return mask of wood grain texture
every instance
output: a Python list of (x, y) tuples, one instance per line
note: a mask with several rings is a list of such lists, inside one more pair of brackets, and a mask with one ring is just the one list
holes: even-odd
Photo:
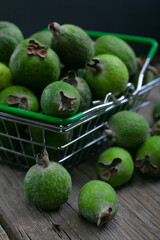
[[(69, 171), (71, 175), (73, 183), (73, 187), (71, 195), (68, 201), (58, 209), (50, 212), (39, 210), (27, 202), (24, 193), (23, 183), (26, 172), (3, 165), (0, 165), (0, 223), (7, 233), (10, 240), (51, 240), (55, 239), (72, 240), (149, 240), (160, 240), (160, 180), (156, 179), (145, 178), (136, 171), (130, 181), (122, 187), (116, 189), (119, 200), (119, 211), (113, 220), (100, 229), (95, 225), (88, 222), (80, 215), (78, 207), (78, 195), (81, 188), (87, 182), (97, 178), (96, 173), (96, 168), (97, 156), (93, 157), (89, 157), (88, 161), (80, 163)], [(151, 126), (152, 124), (151, 112), (153, 104), (140, 112), (147, 117)], [(56, 229), (53, 224), (56, 222), (60, 223), (60, 229)], [(154, 102), (156, 101), (154, 93), (153, 95)], [(160, 89), (157, 89), (158, 93), (160, 93)]]
[(0, 224), (0, 239), (3, 240), (9, 240), (9, 239), (6, 233)]

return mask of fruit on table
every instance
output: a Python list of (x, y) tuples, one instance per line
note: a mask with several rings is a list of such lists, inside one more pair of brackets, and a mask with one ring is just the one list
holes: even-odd
[(33, 92), (29, 89), (23, 86), (19, 86), (13, 85), (6, 88), (0, 92), (0, 104), (8, 106), (14, 107), (25, 110), (36, 112), (38, 112), (39, 107), (39, 103), (37, 98)]
[(106, 150), (99, 156), (97, 164), (97, 174), (99, 179), (104, 181), (110, 184), (114, 187), (120, 186), (127, 182), (131, 177), (133, 173), (134, 169), (134, 165), (133, 160), (129, 152), (126, 150), (120, 147), (112, 147)]
[(114, 55), (118, 57), (124, 62), (128, 69), (129, 73), (129, 75), (131, 75), (135, 73), (137, 69), (137, 61), (136, 56), (132, 48), (128, 44), (128, 43), (121, 39), (115, 36), (111, 35), (105, 35), (105, 36), (98, 37), (95, 43), (95, 55), (105, 54), (109, 54)]
[(28, 38), (33, 39), (37, 41), (46, 46), (51, 47), (52, 33), (49, 31), (41, 31), (37, 32), (33, 34)]
[(152, 134), (155, 135), (160, 135), (160, 120), (158, 120), (158, 121), (154, 123), (152, 130)]
[(25, 195), (29, 202), (35, 206), (42, 209), (47, 210), (53, 210), (59, 207), (67, 201), (71, 192), (72, 186), (71, 178), (69, 173), (68, 172), (63, 166), (58, 163), (49, 161), (47, 151), (43, 149), (42, 152), (36, 155), (36, 160), (37, 164), (36, 164), (29, 169), (25, 177), (24, 182), (24, 189)]
[(160, 175), (160, 136), (151, 136), (142, 144), (138, 150), (136, 155), (135, 166), (139, 169), (141, 173), (148, 176), (152, 176), (159, 177)]
[(67, 83), (61, 81), (57, 81), (50, 84), (46, 87), (44, 89), (41, 96), (41, 106), (44, 113), (45, 114), (57, 117), (69, 117), (75, 114), (78, 110), (80, 103), (80, 96), (77, 89), (73, 86)]
[(152, 113), (152, 118), (153, 116), (154, 121), (156, 121), (160, 119), (160, 101), (157, 101), (154, 105)]
[(81, 99), (80, 105), (79, 108), (79, 112), (87, 110), (91, 105), (92, 95), (90, 88), (86, 81), (83, 78), (76, 76), (76, 72), (74, 70), (70, 70), (69, 72), (68, 70), (67, 76), (61, 79), (61, 81), (68, 83), (74, 86), (78, 91), (80, 95)]
[(98, 98), (103, 99), (106, 95), (107, 93), (111, 92), (114, 94), (118, 94), (124, 91), (126, 88), (129, 78), (128, 70), (127, 69), (124, 63), (117, 57), (112, 55), (107, 54), (103, 54), (97, 56), (92, 59), (93, 63), (87, 63), (86, 68), (87, 66), (87, 69), (85, 73), (85, 79), (88, 83), (95, 98)]
[(114, 189), (108, 183), (98, 180), (92, 180), (84, 185), (81, 189), (79, 193), (78, 201), (79, 207), (80, 212), (84, 218), (91, 222), (96, 223), (98, 227), (102, 227), (105, 223), (109, 222), (116, 214), (118, 210), (118, 200), (117, 195)]
[(146, 140), (149, 135), (149, 125), (146, 119), (140, 114), (135, 112), (127, 111), (122, 111), (115, 113), (110, 119), (108, 123), (108, 128), (106, 131), (107, 136), (111, 139), (112, 143), (116, 144), (116, 145), (124, 148), (129, 149), (137, 147), (143, 143)]
[(0, 62), (0, 91), (5, 88), (11, 85), (12, 83), (12, 76), (9, 68), (4, 64)]
[(20, 44), (19, 44), (13, 53), (10, 59), (9, 67), (10, 67), (13, 78), (13, 84), (18, 85), (22, 85), (29, 88), (35, 93), (39, 96), (40, 96), (43, 89), (50, 83), (54, 81), (58, 80), (60, 73), (60, 63), (59, 58), (55, 52), (51, 49), (46, 46), (42, 46), (37, 42), (34, 40), (30, 39), (26, 39)]
[(51, 48), (57, 53), (60, 58), (62, 63), (67, 66), (73, 68), (71, 69), (84, 67), (86, 63), (92, 59), (94, 55), (94, 47), (93, 42), (91, 39), (83, 29), (75, 25), (69, 24), (67, 24), (61, 25), (55, 22), (49, 24), (48, 28), (53, 34), (53, 39), (51, 44)]
[(16, 47), (23, 39), (23, 35), (20, 29), (14, 24), (10, 22), (6, 21), (0, 21), (0, 62), (4, 62), (4, 63), (8, 64), (9, 62), (10, 57)]

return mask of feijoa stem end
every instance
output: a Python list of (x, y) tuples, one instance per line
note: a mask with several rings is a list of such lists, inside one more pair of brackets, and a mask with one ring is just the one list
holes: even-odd
[(114, 175), (118, 172), (117, 166), (122, 162), (122, 159), (118, 158), (115, 158), (110, 164), (106, 164), (102, 162), (99, 162), (98, 165), (103, 171), (101, 174), (101, 177), (102, 179), (107, 181)]
[(78, 83), (76, 79), (76, 72), (73, 70), (71, 70), (67, 72), (67, 77), (64, 78), (63, 81), (70, 84), (75, 87), (77, 87)]
[(100, 213), (99, 218), (97, 224), (98, 227), (102, 227), (104, 224), (108, 222), (111, 216), (112, 208), (110, 207), (106, 210), (104, 210)]
[(38, 153), (36, 156), (36, 163), (40, 166), (44, 168), (46, 168), (50, 165), (48, 153), (44, 148), (41, 152), (42, 153)]
[(9, 95), (8, 98), (8, 105), (11, 106), (18, 106), (19, 109), (27, 110), (26, 109), (28, 105), (28, 99), (25, 97), (18, 97), (13, 95)]
[(147, 155), (143, 158), (137, 158), (135, 161), (135, 166), (140, 169), (141, 173), (144, 174), (150, 172), (154, 173), (155, 174), (159, 173), (158, 172), (158, 167), (156, 165), (152, 164), (151, 159), (152, 158), (148, 155)]
[(100, 59), (96, 57), (95, 57), (92, 59), (93, 63), (88, 63), (86, 64), (86, 68), (88, 68), (92, 70), (93, 72), (97, 73), (102, 71), (103, 67), (104, 66), (100, 63)]
[(48, 28), (51, 32), (56, 34), (57, 35), (61, 35), (63, 32), (62, 27), (59, 23), (55, 22), (51, 23), (48, 25)]

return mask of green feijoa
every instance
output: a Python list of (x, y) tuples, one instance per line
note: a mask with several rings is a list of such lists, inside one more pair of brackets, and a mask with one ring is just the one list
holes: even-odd
[(118, 146), (128, 149), (134, 148), (140, 146), (148, 137), (150, 133), (149, 125), (145, 117), (138, 113), (129, 111), (122, 111), (115, 113), (110, 119), (108, 123), (108, 129), (106, 129), (107, 136), (111, 138), (112, 143), (116, 144)]
[(154, 135), (158, 135), (159, 137), (160, 133), (160, 120), (158, 120), (158, 121), (154, 123), (152, 130), (152, 134)]
[(118, 210), (118, 199), (117, 195), (115, 191), (110, 184), (107, 183), (99, 180), (92, 180), (84, 185), (81, 189), (79, 193), (78, 202), (80, 212), (84, 218), (91, 222), (96, 223), (98, 227), (102, 227), (105, 223), (109, 222), (116, 214)]
[(86, 65), (87, 69), (85, 72), (85, 79), (90, 87), (94, 98), (102, 99), (105, 98), (106, 94), (110, 92), (111, 92), (116, 95), (122, 93), (126, 88), (129, 78), (128, 70), (127, 69), (124, 63), (117, 57), (113, 55), (106, 54), (102, 54), (97, 56), (92, 59), (93, 63), (87, 63)]
[(13, 78), (13, 84), (16, 85), (22, 85), (31, 89), (38, 96), (40, 96), (44, 88), (45, 87), (50, 83), (55, 81), (59, 79), (60, 73), (60, 63), (59, 58), (55, 52), (51, 49), (46, 46), (42, 46), (41, 44), (34, 40), (30, 39), (25, 39), (22, 43), (17, 46), (10, 59), (10, 61), (9, 65)]
[(49, 31), (41, 31), (37, 32), (31, 35), (29, 38), (33, 39), (45, 45), (46, 46), (51, 47), (52, 33)]
[(79, 112), (87, 110), (91, 105), (92, 95), (90, 88), (87, 82), (82, 78), (77, 76), (75, 71), (73, 70), (71, 70), (67, 72), (67, 76), (61, 79), (61, 81), (68, 83), (74, 86), (78, 91), (80, 95), (81, 99), (80, 105), (79, 108)]
[(160, 136), (152, 136), (148, 138), (139, 148), (136, 155), (135, 166), (139, 169), (141, 173), (148, 176), (152, 176), (159, 177), (160, 175)]
[(86, 63), (92, 59), (94, 55), (94, 47), (93, 42), (91, 39), (83, 29), (75, 25), (69, 24), (65, 24), (61, 25), (55, 22), (49, 24), (49, 30), (53, 33), (53, 37), (51, 45), (51, 48), (57, 53), (60, 58), (62, 63), (67, 66), (72, 68), (72, 69), (84, 67)]
[(126, 150), (120, 147), (112, 147), (106, 150), (99, 156), (97, 164), (97, 174), (99, 179), (104, 181), (110, 184), (114, 187), (120, 186), (126, 183), (132, 176), (134, 169), (134, 165), (133, 160), (129, 152)]
[(80, 105), (80, 96), (77, 89), (73, 86), (69, 84), (62, 81), (57, 81), (48, 85), (43, 91), (41, 97), (41, 106), (44, 113), (45, 114), (57, 117), (68, 117), (73, 115), (77, 112)]
[(25, 195), (28, 201), (35, 206), (42, 209), (47, 210), (53, 210), (59, 207), (67, 201), (71, 192), (72, 186), (71, 177), (67, 170), (61, 165), (58, 163), (54, 162), (50, 162), (48, 158), (48, 154), (46, 150), (42, 150), (42, 152), (36, 155), (36, 161), (37, 163), (29, 169), (25, 177), (24, 182), (24, 189)]
[(114, 55), (118, 57), (124, 62), (128, 69), (130, 75), (134, 74), (136, 72), (137, 68), (136, 56), (134, 51), (129, 44), (125, 41), (115, 36), (111, 35), (107, 35), (97, 38), (97, 40), (95, 42), (95, 55), (105, 54), (109, 54)]
[(153, 108), (152, 115), (154, 121), (156, 121), (160, 119), (160, 101), (158, 101), (154, 104)]
[(0, 62), (0, 91), (9, 86), (12, 85), (12, 76), (9, 68), (4, 64)]
[(23, 35), (21, 31), (18, 26), (17, 26), (13, 23), (6, 21), (0, 21), (0, 62), (2, 62), (8, 64), (9, 62), (10, 57), (12, 54), (17, 45), (23, 40)]
[(37, 98), (33, 92), (29, 89), (23, 86), (12, 85), (4, 89), (0, 92), (0, 104), (8, 106), (14, 107), (25, 110), (36, 112), (38, 112), (39, 107), (39, 103)]

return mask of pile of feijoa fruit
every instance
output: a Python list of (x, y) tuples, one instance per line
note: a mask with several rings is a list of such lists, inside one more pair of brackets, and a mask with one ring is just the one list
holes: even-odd
[[(79, 112), (82, 112), (92, 107), (92, 100), (104, 100), (107, 93), (111, 92), (116, 97), (121, 95), (125, 90), (128, 82), (132, 82), (136, 88), (139, 73), (143, 65), (144, 59), (136, 56), (135, 52), (129, 44), (123, 40), (113, 35), (106, 35), (93, 39), (80, 27), (70, 24), (65, 24), (61, 25), (56, 22), (48, 24), (48, 31), (39, 31), (24, 39), (22, 32), (15, 24), (5, 21), (0, 21), (0, 104), (55, 117), (66, 118), (70, 117)], [(160, 101), (155, 106), (153, 112), (154, 125), (151, 132), (147, 120), (141, 115), (137, 113), (129, 111), (122, 111), (114, 114), (109, 121), (106, 130), (107, 137), (111, 144), (111, 147), (102, 152), (98, 158), (95, 167), (95, 171), (97, 171), (97, 180), (90, 181), (81, 188), (78, 198), (80, 212), (88, 221), (96, 223), (100, 227), (112, 219), (116, 214), (118, 210), (118, 198), (114, 188), (123, 185), (131, 179), (134, 171), (134, 166), (143, 174), (155, 177), (160, 177)], [(30, 163), (33, 165), (28, 171), (24, 180), (24, 189), (27, 200), (37, 207), (46, 210), (52, 210), (57, 208), (67, 201), (70, 195), (72, 187), (71, 177), (67, 170), (57, 162), (56, 154), (54, 150), (50, 151), (42, 150), (37, 146), (37, 153), (35, 162)], [(46, 144), (57, 147), (65, 144), (72, 138), (73, 132), (58, 134), (46, 130), (45, 137)], [(31, 127), (30, 132), (33, 141), (43, 141), (41, 128)], [(147, 83), (155, 78), (157, 73), (155, 67), (149, 67), (144, 76), (144, 83)], [(32, 151), (30, 143), (24, 143), (24, 151), (28, 153)], [(7, 123), (8, 132), (15, 136), (15, 130)], [(3, 146), (8, 145), (8, 140), (2, 136)], [(2, 124), (0, 121), (0, 131), (3, 132)], [(24, 128), (20, 129), (24, 134)], [(15, 145), (16, 148), (20, 147)]]

